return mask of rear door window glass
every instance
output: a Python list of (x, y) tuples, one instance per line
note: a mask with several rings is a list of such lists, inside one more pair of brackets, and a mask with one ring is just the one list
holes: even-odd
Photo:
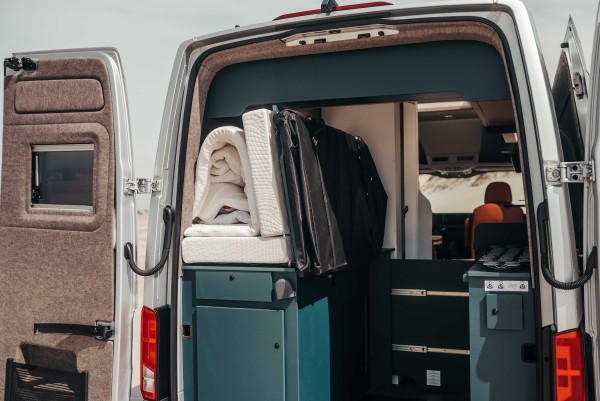
[(32, 145), (32, 184), (31, 199), (32, 207), (39, 208), (74, 209), (93, 210), (93, 188), (94, 144), (71, 144), (67, 145)]

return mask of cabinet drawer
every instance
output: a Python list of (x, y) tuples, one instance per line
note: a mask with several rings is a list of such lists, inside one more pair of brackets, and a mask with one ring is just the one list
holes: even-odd
[(273, 283), (272, 277), (270, 272), (253, 272), (231, 271), (196, 271), (196, 299), (245, 301), (266, 302), (272, 302)]

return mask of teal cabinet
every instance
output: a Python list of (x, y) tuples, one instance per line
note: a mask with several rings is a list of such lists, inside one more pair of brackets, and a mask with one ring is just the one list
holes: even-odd
[(468, 271), (469, 292), (471, 396), (471, 401), (526, 401), (538, 399), (536, 385), (536, 363), (523, 359), (525, 347), (532, 347), (535, 343), (534, 289), (531, 288), (531, 278), (528, 268), (498, 272), (487, 268), (479, 263)]
[(200, 306), (196, 308), (196, 318), (195, 331), (197, 335), (198, 365), (197, 369), (198, 401), (230, 401), (234, 400), (257, 401), (285, 401), (285, 377), (284, 311), (278, 310)]
[[(185, 265), (182, 286), (182, 324), (190, 325), (189, 336), (182, 340), (184, 392), (184, 401), (360, 401), (367, 388), (368, 382), (367, 372), (367, 269), (350, 269), (330, 275), (317, 276), (299, 273), (293, 268), (274, 266), (203, 266)], [(286, 280), (292, 290), (292, 296), (279, 299), (274, 288), (280, 280)]]

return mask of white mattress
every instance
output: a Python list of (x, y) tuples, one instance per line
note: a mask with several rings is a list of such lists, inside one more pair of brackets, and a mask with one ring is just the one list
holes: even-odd
[(195, 186), (195, 197), (193, 211), (193, 218), (200, 216), (203, 204), (207, 199), (208, 189), (211, 184), (210, 179), (211, 157), (213, 153), (229, 144), (235, 146), (239, 153), (243, 170), (243, 179), (245, 183), (244, 191), (248, 200), (250, 219), (249, 224), (236, 224), (235, 230), (231, 230), (231, 234), (227, 234), (227, 226), (203, 224), (194, 225), (184, 231), (184, 236), (191, 236), (227, 235), (238, 236), (258, 236), (260, 232), (258, 210), (254, 190), (254, 186), (246, 144), (243, 131), (239, 128), (230, 126), (223, 126), (212, 131), (207, 137), (201, 147), (196, 169)]
[(250, 164), (259, 219), (260, 235), (264, 237), (280, 236), (289, 232), (286, 222), (285, 199), (282, 186), (278, 156), (276, 138), (272, 112), (265, 109), (261, 109), (242, 114), (242, 118)]
[(290, 259), (290, 250), (288, 242), (289, 237), (271, 237), (267, 238), (257, 237), (189, 237), (183, 239), (182, 248), (182, 256), (185, 263), (193, 264), (198, 263), (255, 263), (278, 264), (288, 263)]

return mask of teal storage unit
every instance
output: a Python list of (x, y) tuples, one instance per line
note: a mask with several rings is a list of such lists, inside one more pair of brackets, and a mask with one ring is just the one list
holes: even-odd
[(214, 401), (244, 400), (249, 401), (285, 400), (285, 381), (284, 312), (280, 310), (199, 306), (196, 310), (195, 332), (198, 339), (197, 344), (198, 359), (197, 372), (197, 383), (202, 395), (200, 399)]
[(537, 399), (536, 388), (536, 362), (525, 360), (527, 347), (534, 347), (535, 338), (534, 296), (530, 277), (529, 266), (515, 270), (497, 271), (485, 267), (480, 262), (468, 271), (469, 295), (471, 364), (471, 401), (524, 401)]
[(297, 286), (295, 269), (277, 266), (185, 266), (182, 287), (183, 304), (182, 309), (182, 321), (191, 326), (191, 337), (183, 340), (185, 401), (226, 401), (238, 399), (257, 401), (299, 401), (297, 388), (298, 384), (298, 310), (295, 297), (278, 300), (273, 287), (278, 280), (286, 279), (293, 288)]
[[(367, 290), (369, 270), (365, 266), (322, 276), (303, 274), (292, 268), (277, 266), (199, 266), (185, 265), (182, 287), (183, 302), (182, 313), (183, 322), (191, 326), (191, 336), (183, 340), (185, 401), (342, 401), (360, 401), (368, 386), (367, 351)], [(275, 283), (284, 278), (294, 291), (286, 299), (279, 299), (274, 289)]]

